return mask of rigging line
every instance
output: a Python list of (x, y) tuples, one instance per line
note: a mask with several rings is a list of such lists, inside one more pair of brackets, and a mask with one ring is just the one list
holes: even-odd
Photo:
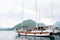
[(54, 20), (53, 8), (53, 0), (51, 0), (50, 3), (50, 10), (52, 15), (51, 18), (52, 16), (52, 21), (54, 21), (53, 18)]
[[(39, 23), (41, 23), (40, 12), (40, 7), (38, 8), (39, 16), (39, 21), (38, 19)], [(40, 5), (40, 4), (39, 3), (39, 5)], [(40, 24), (39, 25), (40, 27)]]
[(36, 28), (38, 26), (37, 21), (37, 0), (35, 0), (35, 4), (36, 12)]
[(24, 4), (23, 0), (22, 1), (22, 25), (20, 26), (23, 26), (23, 18), (24, 8)]
[[(39, 9), (39, 23), (41, 23), (41, 22), (40, 19), (41, 21), (40, 14), (40, 7)], [(39, 26), (40, 26), (40, 25), (39, 24)]]

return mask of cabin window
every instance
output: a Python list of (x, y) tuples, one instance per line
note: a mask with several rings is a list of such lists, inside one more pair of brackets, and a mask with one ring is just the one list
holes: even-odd
[(38, 27), (38, 31), (39, 30), (42, 28)]

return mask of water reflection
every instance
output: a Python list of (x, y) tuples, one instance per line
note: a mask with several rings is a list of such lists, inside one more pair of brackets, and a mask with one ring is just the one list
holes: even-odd
[(60, 32), (58, 36), (59, 39), (57, 40), (60, 40)]
[(19, 40), (55, 40), (54, 36), (46, 37), (38, 37), (26, 36), (21, 36), (17, 35), (16, 38), (16, 40), (18, 39)]
[(49, 36), (50, 40), (55, 40), (54, 36), (50, 36), (50, 38)]
[(18, 35), (16, 35), (16, 39), (19, 38), (21, 37)]

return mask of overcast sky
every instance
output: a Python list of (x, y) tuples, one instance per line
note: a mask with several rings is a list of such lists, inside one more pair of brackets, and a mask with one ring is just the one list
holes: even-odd
[[(9, 28), (14, 26), (19, 23), (22, 22), (22, 0), (0, 0), (0, 28), (7, 28), (7, 27)], [(52, 0), (52, 8), (53, 8), (53, 12), (51, 13), (50, 7), (51, 8), (50, 2), (51, 3), (51, 0), (37, 0), (37, 15), (38, 15), (38, 18), (37, 19), (39, 19), (40, 20), (41, 17), (41, 20), (43, 20), (42, 22), (44, 22), (45, 24), (48, 24), (48, 22), (50, 22), (50, 24), (53, 24), (51, 22), (52, 21), (52, 18), (55, 18), (53, 20), (55, 20), (55, 21), (58, 20), (59, 21), (60, 20), (60, 0)], [(36, 10), (35, 6), (36, 6), (35, 4), (35, 0), (23, 0), (24, 3), (24, 14), (23, 14), (24, 16), (23, 17), (24, 20), (27, 20), (27, 19), (32, 19), (32, 20), (36, 21), (36, 11), (35, 10)], [(39, 13), (40, 13), (40, 17), (39, 17)], [(46, 21), (49, 20), (49, 21)], [(52, 16), (54, 16), (52, 17)], [(53, 22), (53, 23), (55, 23)], [(53, 13), (53, 14), (52, 13)], [(45, 20), (45, 21), (44, 21)], [(46, 22), (47, 22), (47, 23)]]

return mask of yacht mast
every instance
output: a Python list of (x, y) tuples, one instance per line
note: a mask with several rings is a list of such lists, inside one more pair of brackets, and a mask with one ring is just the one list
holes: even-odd
[(22, 0), (22, 25), (20, 26), (23, 26), (23, 19), (24, 7), (24, 1)]
[[(39, 23), (41, 23), (41, 22), (40, 19), (41, 21), (40, 14), (40, 7), (39, 9)], [(39, 24), (39, 26), (40, 26), (40, 25)]]
[(51, 14), (52, 20), (53, 21), (54, 21), (54, 17), (53, 10), (53, 0), (50, 0), (50, 12), (52, 15)]
[(38, 26), (37, 21), (38, 21), (37, 18), (37, 0), (35, 0), (35, 4), (36, 12), (36, 28)]

